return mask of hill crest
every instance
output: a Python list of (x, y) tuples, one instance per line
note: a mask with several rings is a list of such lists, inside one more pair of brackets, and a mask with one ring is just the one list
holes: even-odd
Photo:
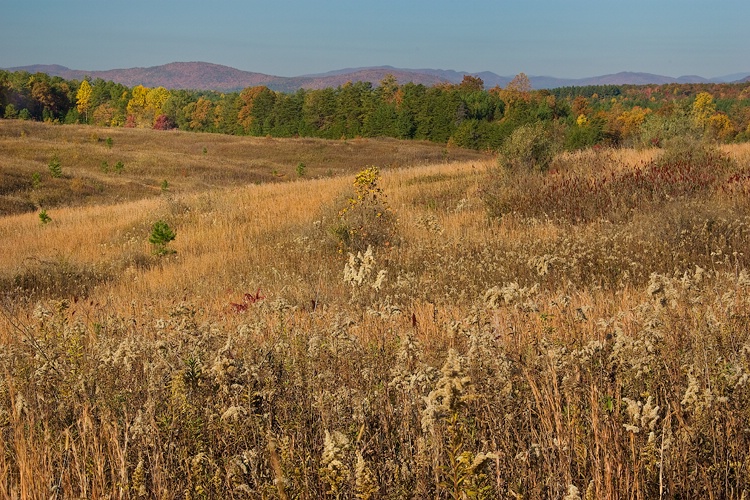
[[(460, 83), (465, 75), (479, 76), (485, 83), (485, 88), (504, 87), (512, 80), (513, 76), (503, 76), (487, 71), (477, 73), (451, 70), (431, 69), (409, 69), (383, 66), (348, 68), (317, 74), (310, 74), (292, 77), (285, 77), (241, 70), (227, 66), (205, 62), (173, 62), (164, 65), (95, 71), (77, 70), (58, 65), (33, 65), (6, 69), (13, 71), (41, 72), (68, 79), (80, 80), (87, 77), (109, 80), (129, 86), (163, 87), (171, 89), (211, 90), (223, 92), (237, 91), (247, 87), (264, 85), (273, 90), (285, 92), (294, 92), (300, 89), (319, 89), (339, 86), (349, 82), (365, 81), (376, 85), (387, 75), (393, 75), (401, 85), (409, 82), (431, 86), (443, 83)], [(638, 85), (680, 83), (719, 83), (747, 81), (750, 73), (742, 73), (709, 79), (694, 75), (682, 76), (677, 78), (641, 72), (620, 72), (620, 73), (576, 79), (547, 76), (529, 76), (530, 81), (534, 89), (595, 85)]]

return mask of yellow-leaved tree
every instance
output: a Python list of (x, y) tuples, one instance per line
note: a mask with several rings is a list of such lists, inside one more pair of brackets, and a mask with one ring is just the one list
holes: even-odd
[(706, 126), (710, 117), (715, 113), (716, 107), (712, 95), (707, 92), (701, 92), (696, 97), (692, 109), (692, 116), (696, 123), (701, 126)]
[(88, 122), (88, 112), (91, 105), (91, 101), (93, 90), (91, 86), (87, 80), (83, 80), (80, 85), (78, 90), (76, 94), (76, 98), (77, 108), (78, 112), (84, 115), (86, 122)]
[(145, 118), (146, 120), (150, 119), (151, 125), (163, 112), (163, 106), (170, 97), (170, 91), (163, 87), (158, 87), (148, 91), (145, 97)]
[(707, 92), (701, 92), (696, 97), (692, 109), (692, 116), (695, 123), (703, 129), (707, 136), (715, 140), (724, 141), (730, 140), (735, 131), (733, 124), (729, 117), (724, 112), (718, 112), (712, 95)]
[(640, 129), (643, 124), (652, 111), (648, 108), (642, 108), (639, 106), (635, 106), (630, 110), (624, 111), (617, 116), (617, 120), (621, 126), (623, 138), (635, 137), (640, 131)]
[(127, 111), (129, 116), (134, 117), (132, 118), (138, 126), (144, 126), (144, 116), (147, 103), (147, 99), (146, 99), (149, 89), (141, 84), (132, 88), (131, 98), (127, 104)]

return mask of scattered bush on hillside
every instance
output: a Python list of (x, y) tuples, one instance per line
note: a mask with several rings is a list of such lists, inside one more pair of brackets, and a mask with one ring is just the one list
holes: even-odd
[(510, 173), (535, 172), (543, 172), (547, 170), (555, 155), (557, 147), (550, 134), (549, 130), (541, 124), (537, 123), (520, 126), (504, 142), (501, 147), (499, 157), (499, 164), (502, 169)]
[(343, 208), (339, 209), (334, 221), (329, 230), (337, 242), (340, 251), (365, 252), (369, 246), (377, 247), (393, 245), (396, 232), (396, 219), (391, 208), (388, 204), (386, 195), (378, 184), (380, 179), (380, 170), (376, 167), (372, 166), (363, 170), (356, 175), (353, 185), (354, 193), (348, 197)]
[[(707, 196), (717, 191), (738, 168), (733, 161), (708, 144), (674, 138), (656, 159), (633, 168), (612, 163), (589, 169), (572, 168), (558, 160), (555, 169), (547, 173), (532, 171), (511, 173), (495, 169), (489, 174), (483, 197), (490, 216), (496, 218), (512, 213), (528, 217), (546, 218), (573, 223), (579, 223), (604, 218), (615, 221), (626, 221), (635, 210), (647, 204), (657, 204), (699, 196)], [(608, 152), (602, 151), (597, 155), (606, 157)]]
[(39, 219), (42, 224), (46, 224), (52, 221), (52, 218), (48, 215), (46, 210), (42, 209), (39, 214)]
[(50, 173), (53, 178), (58, 178), (62, 176), (62, 171), (60, 159), (55, 154), (48, 164), (48, 166)]
[(171, 118), (164, 114), (157, 116), (152, 129), (159, 130), (170, 130), (176, 128), (177, 126)]
[(670, 116), (657, 113), (652, 113), (647, 116), (640, 127), (640, 132), (634, 142), (637, 147), (644, 148), (658, 147), (663, 148), (670, 148), (674, 143), (685, 144), (698, 144), (705, 140), (702, 128), (691, 116), (688, 110), (677, 108)]
[(298, 177), (302, 177), (306, 175), (306, 166), (303, 162), (299, 162), (296, 167), (296, 172)]
[(176, 252), (172, 249), (167, 248), (167, 244), (175, 239), (176, 234), (164, 220), (159, 220), (153, 224), (149, 240), (153, 247), (153, 253), (160, 256)]

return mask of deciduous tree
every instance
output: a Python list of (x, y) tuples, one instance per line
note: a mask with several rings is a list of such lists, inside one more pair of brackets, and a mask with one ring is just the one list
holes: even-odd
[(240, 94), (240, 98), (241, 102), (238, 114), (238, 124), (244, 129), (245, 133), (253, 135), (261, 135), (265, 119), (270, 115), (275, 101), (275, 95), (271, 90), (264, 86), (257, 86), (244, 89)]
[(76, 94), (76, 100), (77, 108), (78, 112), (84, 115), (86, 122), (88, 122), (88, 113), (91, 106), (91, 102), (93, 91), (92, 87), (87, 80), (83, 80), (80, 85), (78, 90)]
[(129, 117), (132, 116), (132, 121), (134, 121), (136, 125), (143, 126), (144, 119), (143, 119), (145, 110), (147, 105), (147, 97), (149, 89), (142, 85), (138, 85), (133, 88), (131, 93), (131, 97), (127, 104), (127, 110)]
[(171, 93), (164, 87), (158, 87), (147, 91), (145, 98), (145, 107), (144, 112), (146, 120), (150, 120), (153, 124), (157, 117), (163, 114), (163, 107), (169, 98)]
[(464, 75), (461, 83), (459, 86), (459, 90), (467, 92), (475, 92), (484, 90), (484, 81), (480, 77), (476, 77), (471, 75)]
[(712, 95), (707, 92), (700, 92), (696, 97), (692, 107), (692, 114), (693, 118), (699, 125), (704, 126), (707, 124), (708, 120), (716, 111), (716, 106)]
[(520, 125), (530, 120), (530, 116), (529, 104), (531, 100), (531, 85), (527, 76), (523, 73), (519, 73), (506, 87), (499, 92), (499, 96), (505, 104), (504, 120)]

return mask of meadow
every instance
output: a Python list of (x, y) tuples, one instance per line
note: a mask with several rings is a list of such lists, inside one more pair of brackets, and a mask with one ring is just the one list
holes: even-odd
[[(208, 134), (50, 125), (0, 120), (2, 172), (0, 237), (0, 490), (6, 498), (384, 498), (745, 499), (750, 495), (750, 157), (749, 145), (702, 145), (642, 150), (600, 148), (556, 155), (547, 171), (503, 169), (495, 156), (432, 144), (374, 139), (341, 140), (238, 138)], [(148, 239), (157, 220), (167, 223), (176, 236), (159, 256)], [(49, 164), (57, 155), (63, 175), (52, 178)], [(125, 164), (120, 172), (101, 168), (103, 162)], [(41, 222), (40, 204), (51, 220)]]

